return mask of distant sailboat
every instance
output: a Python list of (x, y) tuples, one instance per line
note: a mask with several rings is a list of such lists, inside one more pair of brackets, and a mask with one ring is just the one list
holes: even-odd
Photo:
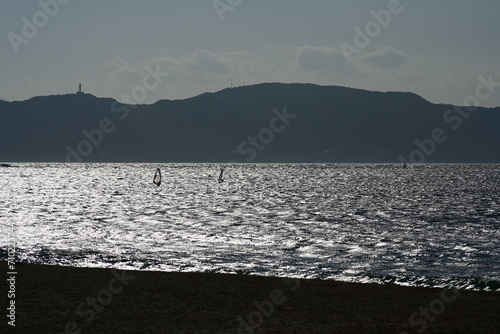
[(221, 169), (221, 171), (218, 179), (218, 183), (222, 183), (224, 181), (223, 177), (223, 173), (224, 169)]
[(159, 168), (157, 168), (153, 179), (153, 182), (156, 186), (160, 186), (161, 182), (161, 172)]

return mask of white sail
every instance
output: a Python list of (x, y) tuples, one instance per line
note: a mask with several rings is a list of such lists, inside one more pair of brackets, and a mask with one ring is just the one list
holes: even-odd
[(161, 172), (159, 168), (157, 168), (153, 179), (153, 182), (156, 186), (160, 186), (161, 182)]
[(224, 181), (223, 177), (223, 173), (224, 169), (221, 169), (220, 176), (219, 174), (218, 182), (221, 183)]

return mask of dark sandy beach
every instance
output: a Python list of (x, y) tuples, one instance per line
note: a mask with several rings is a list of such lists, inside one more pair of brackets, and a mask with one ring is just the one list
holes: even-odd
[(500, 293), (405, 287), (393, 285), (359, 284), (317, 280), (301, 280), (243, 275), (196, 273), (176, 273), (79, 268), (26, 264), (16, 265), (15, 290), (15, 327), (7, 325), (7, 294), (9, 287), (4, 279), (2, 285), (4, 315), (0, 332), (33, 333), (407, 333), (500, 333)]

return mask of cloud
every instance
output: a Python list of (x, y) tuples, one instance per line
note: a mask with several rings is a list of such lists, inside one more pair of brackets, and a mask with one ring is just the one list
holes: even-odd
[(232, 71), (231, 63), (230, 63), (229, 59), (223, 57), (205, 50), (196, 50), (192, 57), (188, 58), (187, 61), (188, 68), (193, 70), (198, 71), (213, 73), (228, 73)]
[(298, 69), (306, 71), (344, 71), (350, 67), (340, 49), (329, 47), (316, 47), (305, 45), (298, 49), (297, 55), (298, 63)]
[[(423, 74), (419, 71), (412, 70), (398, 72), (397, 81), (392, 83), (394, 87), (399, 84), (400, 89), (411, 91), (420, 95), (426, 99), (434, 103), (449, 103), (459, 105), (465, 105), (467, 97), (476, 95), (478, 87), (486, 80), (490, 79), (495, 82), (500, 82), (500, 64), (492, 64), (492, 65), (475, 68), (455, 68), (445, 75), (438, 73), (429, 73)], [(479, 93), (487, 95), (487, 98), (479, 101), (481, 106), (493, 107), (500, 106), (500, 87), (491, 92), (483, 88), (479, 89)]]
[(363, 55), (360, 60), (365, 63), (378, 67), (387, 69), (391, 69), (400, 67), (408, 61), (407, 55), (403, 51), (397, 50), (391, 47), (389, 47), (381, 50)]
[(120, 72), (124, 71), (129, 72), (135, 72), (134, 68), (125, 61), (122, 59), (117, 57), (110, 61), (105, 62), (102, 66), (108, 69), (113, 73), (116, 72)]
[(201, 74), (206, 75), (246, 74), (265, 73), (275, 70), (274, 66), (257, 58), (252, 54), (243, 52), (221, 53), (215, 53), (205, 50), (196, 50), (194, 53), (181, 57), (174, 58), (167, 55), (163, 57), (159, 57), (143, 62), (143, 66), (159, 64), (167, 71), (173, 74), (184, 75)]
[(276, 70), (275, 66), (265, 61), (253, 52), (222, 52), (216, 53), (206, 50), (197, 50), (183, 55), (173, 55), (165, 52), (154, 58), (145, 59), (127, 62), (119, 58), (113, 59), (103, 64), (105, 78), (106, 82), (105, 89), (101, 89), (100, 93), (120, 99), (121, 93), (129, 94), (134, 85), (141, 85), (144, 77), (149, 74), (147, 67), (154, 69), (158, 66), (162, 72), (170, 73), (155, 90), (148, 92), (146, 103), (150, 103), (156, 100), (167, 98), (188, 98), (206, 92), (219, 90), (228, 87), (233, 83), (237, 85), (275, 80)]
[[(465, 98), (470, 95), (475, 95), (477, 87), (489, 78), (496, 83), (500, 82), (500, 63), (496, 63), (491, 65), (473, 69), (455, 69), (445, 76), (442, 84), (443, 86), (441, 90), (443, 92), (449, 92), (450, 94), (455, 94), (458, 98), (456, 104), (462, 104)], [(487, 99), (481, 102), (482, 105), (491, 106), (500, 106), (500, 89), (497, 87), (491, 87), (494, 91), (489, 94)]]
[(133, 82), (141, 80), (141, 78), (144, 74), (144, 68), (140, 68), (139, 66), (135, 66), (128, 63), (124, 60), (118, 57), (104, 63), (103, 62), (102, 66), (105, 70), (108, 79), (121, 81), (122, 82), (133, 81)]
[(424, 74), (420, 73), (420, 72), (415, 70), (411, 70), (409, 71), (405, 71), (398, 74), (397, 80), (402, 83), (407, 84), (415, 83), (423, 81), (428, 79), (428, 77)]

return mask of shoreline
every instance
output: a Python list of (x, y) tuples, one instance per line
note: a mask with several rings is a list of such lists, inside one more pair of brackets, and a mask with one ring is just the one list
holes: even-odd
[[(293, 279), (247, 275), (116, 270), (112, 269), (69, 267), (33, 264), (16, 264), (15, 300), (16, 310), (15, 327), (7, 325), (8, 317), (3, 316), (3, 326), (10, 327), (8, 332), (37, 333), (197, 333), (419, 333), (500, 333), (500, 294), (493, 292), (385, 285), (370, 283), (350, 283), (326, 280)], [(4, 279), (4, 299), (9, 288)], [(2, 267), (8, 272), (6, 262)]]

